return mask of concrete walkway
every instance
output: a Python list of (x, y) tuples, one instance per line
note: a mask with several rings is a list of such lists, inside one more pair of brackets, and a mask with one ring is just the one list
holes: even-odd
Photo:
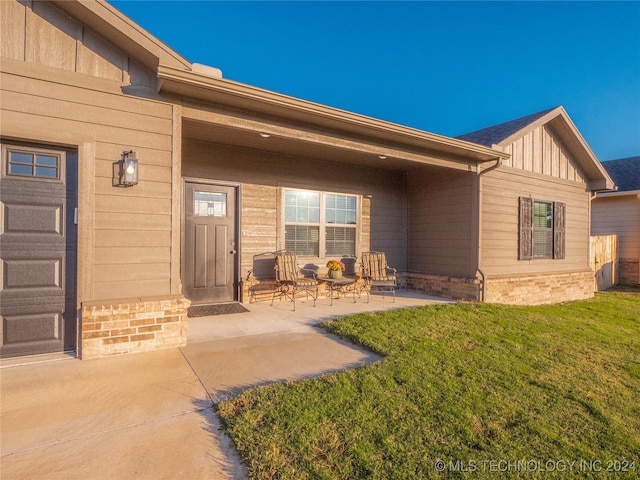
[(327, 372), (363, 365), (379, 359), (375, 355), (326, 333), (314, 326), (323, 320), (352, 313), (439, 303), (443, 300), (400, 292), (395, 304), (388, 298), (373, 296), (369, 305), (362, 298), (355, 304), (348, 298), (337, 299), (331, 307), (327, 299), (320, 299), (316, 308), (308, 301), (299, 301), (296, 313), (292, 311), (290, 302), (250, 304), (248, 313), (189, 319), (188, 346), (184, 348), (86, 361), (60, 356), (50, 356), (2, 361), (0, 372), (0, 475), (3, 480), (24, 479), (243, 479), (248, 477), (228, 436), (223, 433), (212, 404), (235, 395), (245, 388), (261, 384), (320, 375)]

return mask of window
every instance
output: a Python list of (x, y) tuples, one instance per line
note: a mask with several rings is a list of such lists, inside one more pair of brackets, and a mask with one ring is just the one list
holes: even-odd
[(227, 213), (227, 193), (216, 193), (212, 192), (194, 191), (194, 212), (195, 216), (203, 216), (226, 217)]
[(533, 258), (552, 258), (553, 250), (553, 216), (552, 203), (548, 202), (534, 201), (533, 232)]
[(22, 148), (7, 147), (5, 151), (6, 159), (6, 167), (5, 171), (7, 176), (34, 177), (41, 179), (59, 180), (61, 177), (60, 173), (62, 162), (63, 152), (50, 152), (41, 150)]
[(301, 256), (355, 256), (356, 252), (357, 208), (357, 196), (350, 195), (303, 190), (285, 189), (284, 194), (285, 238), (285, 249), (296, 253)]
[(519, 260), (544, 259), (565, 259), (565, 212), (566, 208), (565, 203), (536, 200), (529, 197), (520, 197), (519, 253)]

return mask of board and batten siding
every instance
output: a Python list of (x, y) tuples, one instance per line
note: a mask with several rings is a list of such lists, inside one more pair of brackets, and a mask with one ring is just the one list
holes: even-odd
[(474, 216), (476, 173), (452, 171), (437, 169), (421, 171), (412, 171), (407, 176), (407, 188), (409, 216), (408, 243), (408, 271), (412, 272), (470, 278), (475, 276), (475, 261), (477, 249), (475, 245), (476, 231)]
[(505, 152), (509, 153), (511, 157), (503, 161), (503, 166), (571, 181), (585, 183), (585, 177), (559, 138), (548, 125), (543, 125), (534, 129), (511, 144), (504, 147)]
[[(236, 183), (241, 186), (241, 224), (239, 228), (241, 251), (241, 276), (245, 276), (252, 267), (252, 260), (254, 255), (273, 251), (284, 248), (281, 194), (283, 188), (295, 188), (360, 195), (359, 253), (371, 249), (387, 251), (389, 262), (400, 271), (406, 264), (406, 250), (405, 246), (406, 226), (404, 211), (403, 176), (400, 172), (320, 161), (310, 158), (286, 156), (270, 152), (186, 139), (183, 145), (182, 175), (190, 179)], [(323, 266), (324, 258), (303, 258), (301, 262), (308, 261)]]
[[(589, 270), (589, 196), (584, 183), (577, 182), (524, 171), (516, 168), (503, 166), (498, 169), (487, 173), (482, 179), (482, 244), (480, 266), (488, 276), (497, 275), (556, 273)], [(548, 259), (518, 260), (519, 197), (524, 196), (543, 201), (566, 203), (565, 234), (565, 259)]]
[(5, 58), (29, 62), (62, 70), (120, 82), (125, 85), (134, 85), (153, 89), (156, 85), (156, 75), (120, 49), (48, 2), (40, 1), (10, 1), (2, 0), (0, 4), (1, 32), (0, 55)]
[[(26, 142), (45, 145), (61, 145), (78, 149), (79, 175), (78, 245), (79, 251), (79, 302), (168, 295), (171, 291), (172, 247), (172, 163), (174, 143), (174, 106), (156, 100), (125, 95), (122, 88), (143, 77), (138, 86), (148, 86), (148, 71), (141, 76), (141, 67), (121, 51), (45, 2), (0, 2), (2, 10), (2, 60), (0, 64), (0, 87), (2, 91), (2, 122), (0, 133), (6, 142)], [(139, 161), (139, 185), (129, 188), (112, 187), (113, 165), (125, 150), (136, 150)]]
[(618, 234), (618, 255), (620, 259), (640, 259), (640, 193), (621, 196), (608, 196), (596, 197), (592, 202), (592, 214), (591, 235), (597, 235)]

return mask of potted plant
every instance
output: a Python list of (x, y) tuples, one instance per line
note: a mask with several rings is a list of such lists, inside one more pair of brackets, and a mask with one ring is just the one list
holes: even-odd
[(329, 278), (337, 279), (342, 278), (342, 274), (345, 267), (344, 263), (338, 260), (330, 260), (327, 264)]

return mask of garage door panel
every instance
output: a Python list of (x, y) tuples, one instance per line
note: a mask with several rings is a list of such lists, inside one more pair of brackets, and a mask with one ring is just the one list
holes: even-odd
[(54, 311), (59, 313), (63, 312), (66, 304), (65, 299), (61, 294), (62, 289), (57, 287), (52, 288), (38, 288), (38, 294), (34, 295), (34, 289), (4, 289), (0, 294), (0, 301), (2, 304), (2, 314), (15, 316), (22, 313), (27, 314), (33, 314), (44, 311), (49, 312)]
[(26, 199), (33, 200), (35, 196), (35, 201), (31, 202), (36, 204), (45, 203), (51, 199), (57, 199), (66, 194), (66, 185), (61, 181), (56, 181), (40, 180), (36, 178), (29, 179), (27, 185), (22, 177), (7, 177), (3, 178), (3, 191), (10, 195), (13, 200), (19, 203)]
[(46, 258), (63, 255), (66, 250), (65, 246), (61, 241), (61, 235), (38, 235), (37, 237), (31, 234), (4, 234), (2, 237), (2, 258), (8, 258), (19, 259), (27, 255), (28, 258)]
[(5, 345), (41, 341), (61, 341), (61, 315), (55, 312), (29, 315), (3, 316), (3, 333)]
[(62, 272), (63, 258), (55, 259), (31, 260), (9, 260), (4, 262), (3, 275), (3, 289), (55, 287), (62, 288)]
[(63, 211), (63, 205), (29, 205), (5, 203), (4, 208), (5, 225), (4, 232), (8, 234), (15, 233), (23, 233), (44, 234), (48, 233), (62, 235), (64, 230)]
[(61, 351), (62, 347), (61, 341), (56, 339), (57, 340), (49, 340), (26, 342), (11, 344), (6, 344), (2, 346), (2, 357), (15, 357), (19, 356), (44, 354)]

